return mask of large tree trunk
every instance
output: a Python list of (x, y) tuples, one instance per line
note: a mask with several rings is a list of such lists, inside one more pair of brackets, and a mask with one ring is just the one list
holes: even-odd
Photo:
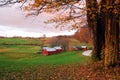
[(105, 30), (104, 32), (105, 29), (103, 28), (105, 28), (101, 22), (103, 21), (101, 17), (99, 16), (102, 15), (98, 13), (98, 5), (96, 0), (90, 1), (91, 0), (86, 0), (86, 5), (88, 10), (87, 11), (87, 15), (88, 25), (90, 30), (92, 34), (93, 47), (92, 58), (94, 61), (98, 61), (101, 60), (101, 52), (105, 52), (103, 51), (104, 49), (104, 45), (105, 39), (104, 34)]
[(118, 45), (119, 47), (119, 40), (118, 42), (119, 38), (118, 35), (119, 31), (118, 33), (119, 27), (120, 26), (118, 26), (116, 21), (114, 17), (109, 15), (108, 14), (107, 19), (106, 24), (107, 22), (106, 26), (105, 39), (105, 61), (104, 59), (105, 63), (104, 61), (105, 66), (112, 66), (118, 63), (116, 62), (118, 61), (117, 58), (118, 60), (117, 56), (119, 51)]
[[(91, 0), (86, 0), (86, 5), (88, 10), (87, 11), (87, 15), (88, 25), (92, 33), (93, 39), (93, 59), (101, 60), (101, 52), (103, 52), (103, 57), (102, 59), (104, 60), (104, 64), (106, 67), (111, 66), (113, 66), (120, 63), (117, 63), (120, 61), (119, 46), (119, 34), (120, 18), (120, 9), (119, 11), (120, 7), (119, 5), (120, 1), (118, 0), (101, 0), (101, 2), (99, 6), (98, 7), (97, 2), (96, 0), (90, 1)], [(100, 10), (97, 10), (98, 9)]]
[(114, 8), (105, 9), (107, 10), (106, 13), (106, 23), (105, 27), (106, 25), (105, 38), (105, 51), (104, 55), (105, 53), (104, 64), (106, 67), (112, 66), (116, 66), (115, 65), (120, 63), (118, 63), (119, 61), (119, 57), (120, 59), (119, 54), (120, 56), (119, 51), (119, 30), (120, 22), (119, 24), (120, 20), (119, 12), (112, 11), (114, 10), (118, 11), (120, 7), (120, 6), (116, 5), (113, 5), (114, 2), (110, 1), (109, 1), (105, 3), (107, 4), (106, 5), (112, 6)]

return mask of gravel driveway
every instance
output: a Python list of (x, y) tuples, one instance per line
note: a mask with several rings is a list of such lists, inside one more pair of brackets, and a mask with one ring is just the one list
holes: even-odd
[(86, 56), (91, 56), (91, 54), (92, 50), (86, 50), (88, 51), (84, 51), (82, 54)]

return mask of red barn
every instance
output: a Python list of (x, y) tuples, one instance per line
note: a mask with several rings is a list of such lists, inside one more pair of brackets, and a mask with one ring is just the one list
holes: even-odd
[(48, 55), (55, 54), (56, 53), (56, 49), (55, 48), (51, 48), (47, 47), (45, 48), (44, 48), (42, 52), (43, 52), (43, 55)]
[(56, 46), (53, 48), (55, 48), (57, 53), (62, 52), (63, 51), (61, 47), (60, 46)]
[(43, 55), (48, 55), (55, 54), (61, 52), (62, 52), (62, 48), (58, 46), (57, 46), (53, 48), (47, 47), (43, 47), (42, 51)]
[(82, 50), (87, 50), (87, 46), (81, 46)]

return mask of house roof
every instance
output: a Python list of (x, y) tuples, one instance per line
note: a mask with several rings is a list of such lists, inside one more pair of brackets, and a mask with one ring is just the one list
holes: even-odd
[(52, 48), (48, 47), (44, 47), (42, 48), (43, 50), (52, 51), (60, 50), (63, 49), (59, 46), (56, 46)]
[(87, 46), (81, 46), (81, 48), (87, 48)]
[(56, 51), (56, 49), (54, 48), (47, 47), (43, 47), (44, 50), (51, 51)]
[(57, 49), (61, 49), (59, 50), (63, 49), (59, 46), (56, 46), (53, 48)]

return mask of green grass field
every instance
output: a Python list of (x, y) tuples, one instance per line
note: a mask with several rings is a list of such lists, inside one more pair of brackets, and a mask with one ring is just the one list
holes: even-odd
[(39, 53), (40, 47), (41, 46), (19, 45), (3, 45), (3, 43), (14, 44), (36, 44), (38, 41), (39, 45), (41, 41), (38, 39), (27, 39), (11, 38), (3, 38), (1, 39), (0, 40), (0, 70), (5, 71), (17, 71), (27, 69), (33, 67), (35, 67), (41, 65), (62, 65), (78, 63), (85, 64), (83, 63), (88, 63), (89, 59), (89, 57), (86, 57), (81, 54), (82, 52), (83, 51), (79, 51), (65, 52), (61, 52), (63, 53), (48, 56), (44, 56), (41, 54), (37, 54), (38, 51)]
[(35, 67), (41, 65), (61, 65), (66, 64), (81, 63), (81, 64), (89, 62), (88, 61), (88, 57), (86, 57), (81, 54), (83, 52), (79, 51), (67, 52), (63, 52), (59, 54), (47, 56), (43, 56), (42, 54), (37, 54), (38, 50), (39, 52), (40, 47), (38, 46), (29, 46), (15, 45), (9, 46), (11, 45), (0, 45), (0, 69), (4, 71), (10, 71), (23, 70), (31, 67)]
[[(82, 51), (63, 52), (62, 53), (46, 56), (37, 53), (39, 52), (41, 47), (36, 45), (30, 45), (33, 44), (41, 44), (41, 41), (43, 41), (39, 39), (17, 38), (0, 38), (0, 80), (46, 80), (51, 78), (48, 78), (52, 75), (57, 74), (57, 72), (61, 74), (64, 74), (60, 72), (68, 69), (69, 71), (72, 70), (73, 72), (73, 69), (80, 66), (81, 65), (89, 63), (89, 57), (84, 56), (82, 55)], [(74, 42), (73, 45), (77, 43)], [(64, 80), (64, 77), (60, 77), (63, 78)], [(77, 71), (79, 71), (78, 69)], [(66, 72), (68, 72), (67, 70)], [(26, 45), (27, 44), (29, 45)]]
[(41, 43), (40, 39), (36, 38), (0, 38), (0, 44), (41, 44)]

